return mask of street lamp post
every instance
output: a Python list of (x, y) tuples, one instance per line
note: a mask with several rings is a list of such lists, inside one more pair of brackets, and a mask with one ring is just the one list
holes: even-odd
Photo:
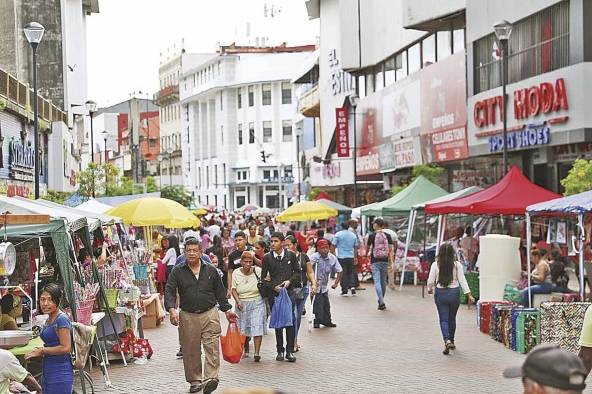
[(168, 154), (169, 164), (169, 181), (171, 187), (172, 185), (172, 158), (173, 150), (172, 148), (168, 148), (166, 152)]
[(349, 103), (352, 108), (353, 120), (353, 179), (354, 183), (353, 204), (354, 207), (357, 207), (357, 172), (356, 174), (357, 168), (357, 141), (356, 118), (356, 108), (359, 102), (359, 96), (355, 93), (349, 96)]
[(38, 119), (38, 112), (37, 77), (37, 65), (36, 50), (44, 35), (44, 27), (40, 24), (36, 22), (31, 22), (25, 26), (23, 30), (28, 42), (31, 45), (33, 58), (33, 86), (34, 94), (33, 101), (34, 123), (34, 146), (35, 150), (34, 167), (34, 195), (35, 199), (39, 199), (39, 142)]
[[(90, 131), (91, 159), (91, 163), (95, 164), (94, 163), (94, 145), (93, 116), (96, 111), (97, 107), (97, 103), (91, 100), (85, 102), (85, 106), (89, 114), (90, 118)], [(92, 197), (95, 198), (95, 181), (93, 175), (92, 180)]]
[(162, 189), (162, 162), (164, 158), (162, 154), (159, 154), (157, 157), (159, 168), (159, 189)]
[(505, 20), (502, 20), (493, 26), (497, 38), (501, 47), (502, 65), (501, 69), (502, 77), (502, 109), (503, 131), (503, 175), (507, 174), (508, 168), (507, 135), (507, 109), (506, 86), (508, 82), (508, 56), (509, 48), (508, 43), (512, 30), (512, 24)]
[(106, 130), (105, 130), (100, 134), (102, 134), (104, 141), (104, 157), (105, 165), (108, 161), (107, 142), (109, 134), (110, 133)]

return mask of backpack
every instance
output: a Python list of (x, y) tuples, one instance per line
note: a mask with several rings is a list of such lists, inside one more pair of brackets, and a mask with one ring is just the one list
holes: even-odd
[(376, 232), (374, 241), (373, 250), (372, 254), (374, 258), (378, 260), (384, 260), (384, 261), (388, 260), (389, 254), (389, 245), (387, 236), (384, 232), (380, 231)]

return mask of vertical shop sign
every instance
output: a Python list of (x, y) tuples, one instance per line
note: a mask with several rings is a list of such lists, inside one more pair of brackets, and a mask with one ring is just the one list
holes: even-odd
[(349, 149), (350, 149), (349, 142), (348, 114), (348, 110), (345, 106), (340, 108), (336, 108), (336, 133), (337, 149), (338, 157), (342, 158), (346, 158), (350, 156)]

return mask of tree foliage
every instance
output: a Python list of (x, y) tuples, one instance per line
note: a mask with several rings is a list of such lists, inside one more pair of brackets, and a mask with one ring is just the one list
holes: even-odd
[(148, 193), (155, 192), (159, 190), (155, 177), (149, 176), (145, 179), (146, 188)]
[(169, 199), (175, 201), (184, 206), (188, 207), (192, 204), (193, 198), (186, 190), (183, 186), (166, 186), (161, 189), (161, 197)]
[(314, 201), (319, 194), (320, 194), (321, 190), (322, 189), (314, 187), (312, 188), (311, 188), (306, 197), (307, 200), (310, 201)]
[(561, 180), (561, 185), (565, 188), (564, 195), (567, 196), (590, 190), (592, 190), (592, 160), (576, 159), (573, 164), (573, 165), (568, 174), (565, 178)]
[(398, 185), (391, 187), (391, 195), (394, 196), (395, 195), (404, 189), (411, 183), (420, 176), (423, 176), (431, 182), (437, 184), (441, 184), (440, 178), (444, 173), (445, 169), (434, 164), (421, 164), (413, 167), (412, 174), (407, 180)]
[(43, 197), (42, 195), (42, 199), (60, 204), (64, 204), (64, 203), (71, 195), (71, 193), (67, 192), (62, 192), (51, 190), (47, 190), (47, 192)]
[(104, 189), (105, 180), (105, 170), (104, 166), (93, 163), (89, 163), (86, 169), (78, 173), (77, 179), (79, 186), (79, 193), (87, 197), (92, 197), (94, 189), (96, 195), (96, 192)]

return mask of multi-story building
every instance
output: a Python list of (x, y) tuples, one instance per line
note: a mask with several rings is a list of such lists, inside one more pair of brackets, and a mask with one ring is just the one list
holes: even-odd
[(162, 59), (159, 68), (159, 92), (154, 95), (154, 103), (159, 106), (161, 160), (160, 185), (189, 185), (189, 166), (183, 162), (182, 147), (182, 132), (181, 109), (179, 94), (179, 84), (182, 72), (208, 60), (217, 54), (200, 54), (188, 53), (182, 48), (180, 53)]
[[(321, 107), (321, 155), (328, 160), (326, 143), (335, 129), (335, 117), (330, 113), (343, 105), (349, 106), (350, 114), (355, 110), (343, 98), (354, 95), (360, 98), (355, 109), (356, 121), (349, 124), (357, 129), (357, 179), (367, 176), (382, 176), (385, 191), (409, 176), (413, 166), (420, 164), (437, 164), (446, 168), (447, 187), (454, 191), (470, 185), (487, 186), (503, 177), (502, 90), (500, 45), (494, 32), (494, 25), (501, 20), (508, 20), (513, 27), (509, 40), (507, 98), (508, 166), (517, 165), (533, 181), (554, 191), (562, 191), (560, 181), (567, 173), (576, 157), (592, 157), (592, 138), (588, 132), (590, 121), (585, 109), (589, 93), (586, 76), (592, 56), (588, 50), (589, 29), (584, 22), (592, 13), (592, 7), (586, 2), (575, 0), (526, 1), (522, 2), (483, 0), (479, 1), (381, 0), (308, 0), (306, 4), (311, 17), (321, 17), (321, 40), (319, 62), (319, 88)], [(344, 83), (342, 70), (353, 78), (354, 84)], [(349, 90), (343, 94), (343, 85)]]
[(295, 187), (294, 170), (298, 164), (293, 123), (297, 114), (294, 86), (290, 81), (301, 64), (314, 50), (314, 46), (288, 47), (284, 45), (276, 47), (239, 47), (232, 45), (228, 47), (221, 47), (218, 55), (182, 74), (181, 93), (183, 130), (189, 135), (186, 153), (190, 166), (190, 189), (201, 204), (210, 204), (230, 209), (238, 208), (248, 203), (270, 208), (286, 207)]

